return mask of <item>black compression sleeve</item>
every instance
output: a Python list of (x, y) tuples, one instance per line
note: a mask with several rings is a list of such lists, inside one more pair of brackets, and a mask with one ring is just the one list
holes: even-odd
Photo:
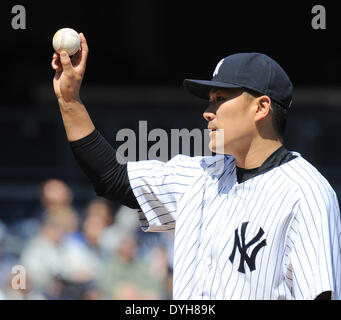
[(99, 132), (95, 129), (91, 134), (77, 141), (70, 142), (71, 149), (77, 161), (84, 173), (88, 176), (94, 187), (96, 194), (103, 197), (120, 203), (134, 209), (138, 209), (139, 207), (138, 203), (131, 189), (127, 171), (127, 164), (119, 164), (116, 158), (116, 151), (104, 138)]

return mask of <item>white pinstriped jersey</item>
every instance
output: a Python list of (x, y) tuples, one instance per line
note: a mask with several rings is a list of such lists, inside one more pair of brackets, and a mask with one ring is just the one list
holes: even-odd
[[(296, 158), (242, 183), (237, 182), (235, 161), (232, 156), (199, 157), (177, 156), (166, 163), (154, 160), (133, 162), (128, 162), (128, 174), (132, 189), (141, 208), (139, 212), (141, 225), (144, 231), (162, 231), (175, 230), (173, 278), (173, 299), (313, 299), (323, 291), (332, 291), (334, 299), (341, 299), (341, 227), (339, 206), (336, 194), (327, 181), (317, 170), (298, 153), (292, 152)], [(216, 165), (211, 161), (216, 159)]]

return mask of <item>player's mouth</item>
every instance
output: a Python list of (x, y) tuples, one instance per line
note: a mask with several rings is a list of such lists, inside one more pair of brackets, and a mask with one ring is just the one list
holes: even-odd
[(210, 137), (214, 132), (216, 132), (217, 129), (214, 127), (208, 126), (209, 132)]
[(216, 130), (210, 130), (209, 135), (211, 137), (216, 134)]

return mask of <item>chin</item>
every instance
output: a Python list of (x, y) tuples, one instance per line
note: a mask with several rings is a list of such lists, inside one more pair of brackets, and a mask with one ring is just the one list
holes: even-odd
[(211, 139), (209, 145), (209, 147), (211, 151), (216, 153), (217, 154), (225, 154), (225, 150), (226, 140), (223, 129), (218, 129), (212, 134)]
[(211, 152), (215, 152), (215, 146), (212, 142), (211, 140), (208, 146)]
[(220, 145), (216, 146), (218, 145), (215, 143), (216, 142), (211, 140), (209, 144), (209, 149), (213, 152), (217, 154), (225, 154), (224, 147), (224, 145)]

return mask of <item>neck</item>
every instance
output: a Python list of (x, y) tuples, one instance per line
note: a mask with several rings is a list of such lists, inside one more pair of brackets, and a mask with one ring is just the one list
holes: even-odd
[(258, 138), (253, 140), (247, 147), (239, 149), (232, 153), (236, 160), (236, 165), (241, 168), (250, 169), (260, 167), (269, 156), (282, 146), (282, 143), (278, 140), (274, 140)]

